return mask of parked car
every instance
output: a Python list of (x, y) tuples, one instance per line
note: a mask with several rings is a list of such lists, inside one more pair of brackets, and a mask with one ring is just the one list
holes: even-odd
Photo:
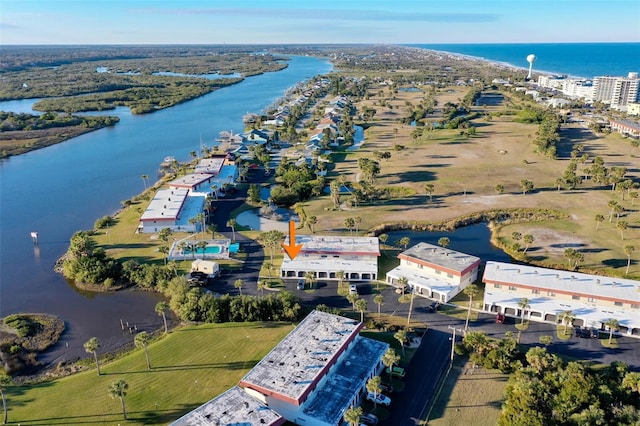
[(368, 400), (384, 406), (389, 406), (391, 402), (391, 399), (387, 396), (384, 395), (380, 393), (376, 394), (371, 392), (368, 392), (366, 398)]
[(405, 376), (405, 372), (404, 368), (401, 367), (393, 366), (391, 370), (390, 370), (388, 366), (385, 370), (386, 373), (397, 377), (402, 378)]
[(505, 320), (505, 315), (501, 313), (498, 313), (496, 316), (496, 323), (503, 324)]
[(579, 337), (584, 338), (590, 338), (592, 337), (590, 329), (586, 328), (583, 328), (579, 329)]
[(377, 416), (371, 413), (365, 413), (360, 416), (360, 420), (363, 424), (370, 425), (377, 425), (379, 420)]
[(429, 305), (428, 310), (431, 312), (436, 312), (438, 309), (440, 305), (440, 302), (436, 301), (434, 301)]
[(297, 283), (297, 289), (300, 290), (304, 290), (305, 286), (305, 280), (303, 279), (299, 279)]
[(380, 385), (379, 386), (382, 391), (383, 392), (388, 394), (393, 393), (394, 389), (392, 385), (388, 384), (380, 383)]
[(594, 338), (599, 338), (599, 332), (600, 330), (594, 327), (594, 328), (591, 329), (591, 337)]
[(352, 283), (349, 287), (349, 293), (354, 294), (358, 294), (358, 290), (357, 285), (353, 284)]

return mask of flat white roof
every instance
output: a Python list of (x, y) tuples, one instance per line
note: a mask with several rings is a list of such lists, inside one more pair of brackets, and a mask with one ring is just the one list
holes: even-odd
[[(379, 241), (377, 237), (363, 237), (306, 235), (302, 235), (297, 235), (295, 239), (295, 244), (303, 244), (300, 254), (325, 254), (329, 255), (336, 254), (371, 255), (380, 256), (379, 245)], [(289, 245), (289, 235), (285, 239), (285, 245)]]
[(450, 293), (457, 294), (458, 290), (461, 285), (460, 283), (455, 284), (451, 282), (449, 282), (432, 277), (419, 274), (418, 270), (411, 268), (404, 267), (401, 265), (386, 273), (387, 277), (399, 279), (403, 277), (407, 278), (410, 284), (425, 288), (429, 288), (433, 291), (449, 295)]
[(227, 157), (214, 157), (200, 160), (195, 168), (194, 172), (197, 173), (218, 174), (224, 163)]
[(150, 220), (174, 220), (177, 218), (181, 208), (190, 190), (182, 188), (177, 188), (175, 189), (161, 189), (157, 191), (146, 210), (141, 217), (141, 221)]
[(569, 271), (549, 269), (537, 267), (490, 261), (486, 265), (483, 278), (484, 282), (512, 284), (574, 294), (619, 300), (635, 304), (640, 304), (640, 281), (587, 274)]
[(422, 242), (415, 245), (399, 254), (397, 258), (410, 258), (413, 260), (425, 262), (442, 268), (461, 273), (480, 262), (480, 258), (443, 247)]
[(293, 330), (242, 379), (239, 384), (243, 387), (248, 387), (281, 400), (299, 405), (305, 396), (309, 394), (325, 373), (325, 369), (342, 351), (346, 345), (356, 337), (362, 326), (358, 321), (336, 315), (314, 310)]
[(316, 256), (306, 256), (299, 253), (293, 261), (285, 254), (282, 264), (281, 270), (327, 271), (338, 271), (342, 270), (346, 273), (356, 272), (361, 273), (377, 273), (377, 257), (348, 259), (337, 257), (320, 258)]
[(187, 174), (168, 183), (170, 187), (183, 187), (192, 188), (199, 185), (207, 180), (212, 178), (212, 174), (202, 173), (193, 173), (191, 174)]
[(237, 386), (234, 387), (190, 412), (170, 424), (172, 426), (233, 426), (241, 425), (244, 426), (274, 426), (284, 423), (284, 418), (276, 412), (263, 404), (259, 401)]

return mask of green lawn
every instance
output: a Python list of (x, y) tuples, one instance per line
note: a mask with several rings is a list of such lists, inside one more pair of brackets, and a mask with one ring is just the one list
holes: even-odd
[(500, 414), (504, 391), (506, 387), (508, 376), (497, 371), (480, 368), (476, 369), (471, 368), (471, 363), (467, 363), (463, 366), (454, 365), (444, 383), (442, 389), (435, 402), (428, 420), (425, 424), (436, 426), (455, 426), (459, 425), (490, 426), (496, 425)]
[[(259, 323), (228, 323), (181, 327), (148, 346), (152, 369), (148, 371), (143, 350), (137, 350), (122, 358), (102, 366), (102, 375), (97, 377), (96, 368), (61, 379), (30, 386), (10, 387), (6, 391), (9, 410), (9, 421), (14, 424), (46, 425), (115, 424), (129, 425), (140, 424), (165, 424), (176, 419), (185, 413), (232, 387), (292, 329), (291, 324)], [(108, 392), (109, 385), (123, 377), (129, 385), (128, 394), (125, 398), (129, 421), (123, 421), (120, 402), (109, 397)]]

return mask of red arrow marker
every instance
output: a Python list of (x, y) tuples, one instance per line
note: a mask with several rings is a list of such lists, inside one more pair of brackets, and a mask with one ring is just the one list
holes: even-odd
[(290, 220), (289, 227), (289, 234), (290, 232), (289, 241), (289, 245), (281, 244), (289, 256), (292, 261), (295, 258), (302, 248), (302, 244), (295, 244), (295, 222)]

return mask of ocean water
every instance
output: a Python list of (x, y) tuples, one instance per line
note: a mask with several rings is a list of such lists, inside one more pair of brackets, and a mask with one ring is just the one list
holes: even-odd
[(528, 68), (527, 55), (534, 54), (537, 58), (533, 65), (534, 71), (540, 71), (589, 78), (606, 75), (617, 76), (625, 76), (630, 72), (640, 72), (640, 43), (634, 42), (627, 43), (569, 43), (547, 44), (410, 44), (409, 46), (461, 54), (498, 62), (503, 62), (517, 67)]

